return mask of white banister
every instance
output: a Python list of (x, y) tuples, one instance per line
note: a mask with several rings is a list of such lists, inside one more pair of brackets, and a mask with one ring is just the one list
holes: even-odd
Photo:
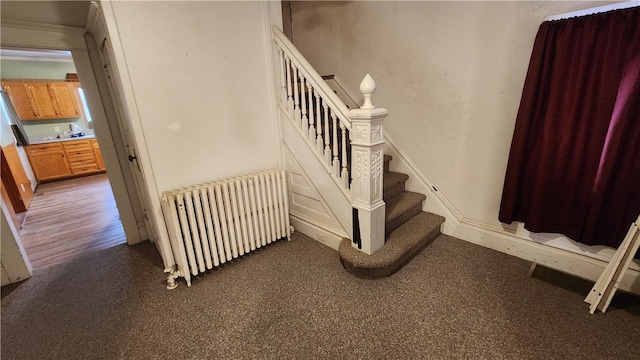
[(335, 110), (338, 117), (344, 123), (349, 131), (351, 127), (348, 120), (348, 113), (349, 109), (347, 107), (324, 81), (321, 76), (312, 66), (277, 26), (273, 26), (272, 31), (274, 35), (274, 40), (279, 47), (286, 53), (291, 61), (299, 70), (311, 85), (315, 89), (321, 93), (322, 97), (330, 108)]

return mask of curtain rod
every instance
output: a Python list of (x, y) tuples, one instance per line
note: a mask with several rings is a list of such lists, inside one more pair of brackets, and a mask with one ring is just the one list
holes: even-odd
[(640, 6), (640, 0), (633, 0), (617, 3), (596, 7), (581, 10), (548, 16), (544, 18), (544, 21), (559, 20), (573, 17), (589, 15), (608, 11), (634, 7)]

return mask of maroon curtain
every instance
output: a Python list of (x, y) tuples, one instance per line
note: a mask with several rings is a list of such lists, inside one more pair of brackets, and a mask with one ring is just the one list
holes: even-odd
[(542, 23), (536, 37), (517, 117), (507, 168), (499, 216), (501, 222), (523, 221), (526, 229), (535, 232), (561, 233), (574, 240), (591, 245), (601, 244), (617, 247), (622, 241), (629, 227), (640, 212), (640, 7)]

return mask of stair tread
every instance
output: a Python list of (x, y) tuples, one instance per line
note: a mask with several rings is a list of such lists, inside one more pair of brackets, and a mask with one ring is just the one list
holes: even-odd
[(385, 155), (387, 154), (383, 155), (383, 161), (385, 162), (389, 162), (394, 158), (390, 155)]
[(446, 218), (427, 212), (421, 212), (393, 231), (384, 246), (372, 255), (368, 255), (351, 246), (351, 239), (343, 239), (339, 247), (341, 261), (346, 270), (359, 277), (372, 278), (379, 278), (388, 276), (394, 273), (410, 260), (435, 239), (440, 233), (440, 227)]

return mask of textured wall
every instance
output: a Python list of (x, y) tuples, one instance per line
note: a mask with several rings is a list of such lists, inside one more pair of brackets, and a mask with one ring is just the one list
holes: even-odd
[(270, 55), (267, 39), (269, 27), (265, 25), (264, 6), (261, 2), (113, 2), (113, 8), (126, 63), (117, 65), (127, 67), (135, 98), (127, 101), (135, 100), (153, 170), (159, 191), (277, 166), (278, 162), (273, 99), (274, 91), (271, 87), (268, 60)]

